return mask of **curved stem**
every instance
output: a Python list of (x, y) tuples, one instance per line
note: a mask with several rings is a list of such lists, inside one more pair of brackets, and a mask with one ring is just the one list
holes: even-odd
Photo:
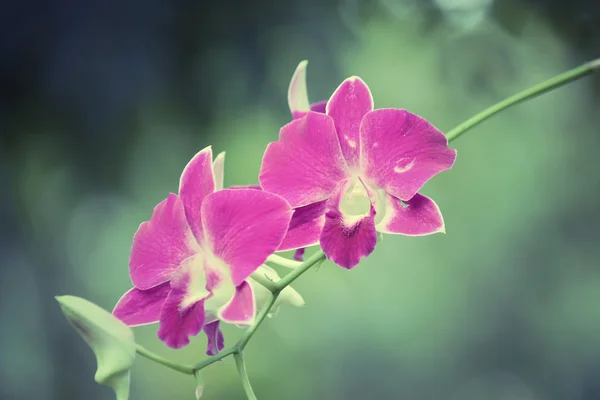
[(242, 349), (233, 354), (237, 369), (246, 395), (249, 400), (257, 400), (256, 396), (252, 388), (247, 372), (244, 359)]
[(285, 276), (280, 281), (276, 282), (274, 286), (280, 291), (289, 285), (301, 275), (309, 269), (315, 265), (323, 261), (326, 257), (322, 249), (318, 249), (310, 258), (305, 261), (298, 267), (293, 271)]
[(194, 374), (194, 369), (192, 366), (188, 366), (176, 363), (166, 359), (148, 350), (142, 346), (136, 343), (136, 352), (142, 356), (179, 372), (192, 375)]
[(192, 369), (196, 372), (206, 367), (227, 357), (231, 355), (237, 351), (234, 345), (233, 347), (226, 349), (222, 351), (216, 355), (208, 357), (196, 364)]
[(590, 74), (600, 69), (600, 58), (599, 58), (556, 76), (542, 83), (535, 85), (504, 100), (486, 109), (465, 121), (446, 133), (448, 141), (454, 140), (468, 130), (472, 128), (494, 115), (512, 106), (533, 98)]
[(310, 268), (323, 261), (326, 257), (322, 250), (320, 249), (297, 268), (292, 271), (278, 282), (272, 284), (269, 289), (273, 293), (260, 310), (257, 315), (253, 323), (244, 333), (235, 345), (229, 348), (224, 350), (218, 354), (207, 358), (198, 363), (193, 367), (193, 371), (198, 371), (239, 351), (243, 350), (260, 325), (264, 320), (277, 299), (282, 290)]
[(275, 286), (275, 282), (263, 272), (255, 271), (251, 276), (255, 281), (264, 287), (272, 293), (276, 290)]
[(272, 254), (267, 258), (267, 262), (276, 264), (277, 265), (292, 269), (296, 268), (302, 264), (302, 262), (288, 259), (284, 257), (274, 254)]
[(235, 346), (239, 351), (243, 350), (248, 342), (254, 334), (267, 315), (274, 304), (276, 300), (279, 295), (279, 291), (275, 293), (272, 293), (265, 305), (261, 308), (254, 321), (250, 326), (244, 333)]

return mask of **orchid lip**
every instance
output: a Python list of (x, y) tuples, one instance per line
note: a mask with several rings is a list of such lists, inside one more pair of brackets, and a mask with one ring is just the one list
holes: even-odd
[(344, 222), (349, 225), (353, 224), (369, 214), (372, 204), (376, 212), (375, 222), (378, 223), (385, 216), (386, 202), (385, 200), (386, 194), (383, 189), (376, 189), (364, 181), (366, 180), (358, 175), (354, 175), (348, 183), (345, 191), (340, 201), (339, 209), (344, 216)]
[(348, 182), (341, 198), (339, 207), (346, 219), (353, 219), (350, 217), (355, 217), (359, 219), (369, 212), (371, 202), (367, 188), (362, 181), (358, 177), (354, 177)]

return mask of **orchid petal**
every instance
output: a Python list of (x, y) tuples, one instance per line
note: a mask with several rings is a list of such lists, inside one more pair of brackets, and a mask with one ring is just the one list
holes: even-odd
[(351, 168), (358, 165), (359, 161), (360, 147), (360, 127), (362, 118), (369, 112), (373, 110), (374, 103), (370, 90), (364, 81), (358, 77), (354, 76), (347, 79), (337, 88), (327, 103), (326, 108), (326, 113), (333, 118), (341, 147), (345, 158), (348, 164)]
[(118, 302), (113, 311), (113, 315), (129, 326), (137, 326), (155, 323), (159, 321), (162, 306), (165, 301), (170, 290), (170, 285), (168, 281), (162, 284), (146, 290), (141, 290), (133, 288), (124, 294)]
[[(327, 100), (323, 100), (318, 102), (317, 102), (310, 105), (310, 111), (325, 114), (326, 110)], [(293, 119), (298, 119), (303, 117), (309, 112), (307, 111), (301, 112), (297, 111), (297, 112), (292, 113)]]
[(337, 136), (333, 121), (329, 116), (313, 112), (309, 112), (305, 117), (290, 122), (281, 129), (279, 141), (270, 143), (267, 148), (263, 157), (259, 178), (259, 182), (264, 190), (278, 194), (287, 199), (294, 208), (306, 205), (327, 199), (333, 191), (337, 184), (349, 174)]
[(438, 130), (426, 120), (405, 110), (391, 109), (380, 109), (368, 113), (364, 118), (361, 125), (361, 168), (368, 181), (383, 189), (388, 193), (404, 201), (410, 200), (427, 181), (437, 174), (451, 168), (456, 158), (456, 151), (447, 147), (448, 142), (443, 133)]
[(295, 209), (292, 216), (286, 235), (279, 247), (277, 251), (282, 251), (304, 247), (318, 244), (321, 231), (325, 222), (325, 217), (326, 201), (322, 201), (301, 207)]
[(413, 236), (422, 236), (445, 231), (443, 218), (437, 204), (430, 198), (417, 193), (411, 200), (404, 202), (394, 196), (386, 195), (386, 205), (384, 218), (376, 225), (376, 229), (380, 232)]
[(311, 104), (310, 109), (311, 111), (321, 113), (326, 113), (326, 110), (327, 100), (324, 100)]
[(213, 163), (213, 170), (215, 186), (215, 191), (224, 189), (224, 175), (225, 151), (218, 154)]
[(196, 154), (187, 164), (180, 178), (179, 195), (183, 202), (186, 216), (192, 231), (198, 242), (202, 245), (204, 238), (202, 229), (201, 210), (200, 212), (202, 202), (207, 195), (215, 190), (215, 181), (212, 166), (212, 148), (208, 146)]
[(249, 189), (258, 190), (262, 190), (261, 186), (259, 185), (232, 185), (227, 188), (229, 189)]
[(206, 197), (202, 205), (202, 216), (207, 242), (214, 255), (225, 263), (230, 269), (233, 285), (238, 286), (260, 266), (279, 246), (285, 234), (292, 215), (292, 210), (289, 204), (281, 197), (271, 193), (250, 189), (227, 189), (210, 194)]
[(254, 296), (251, 285), (248, 282), (244, 281), (237, 287), (233, 296), (229, 302), (221, 308), (218, 315), (221, 320), (228, 323), (242, 325), (249, 325), (254, 319), (256, 307)]
[(204, 331), (206, 335), (208, 340), (206, 354), (212, 356), (218, 354), (224, 347), (224, 337), (222, 332), (219, 327), (220, 321), (218, 320), (204, 325)]
[(298, 261), (303, 261), (304, 259), (305, 248), (301, 248), (296, 250), (293, 256), (294, 259)]
[(197, 255), (186, 260), (173, 275), (171, 282), (171, 289), (161, 311), (158, 337), (171, 348), (182, 348), (189, 344), (189, 338), (196, 335), (202, 330), (205, 320), (204, 303), (206, 298), (210, 296), (210, 292), (206, 288), (206, 280), (204, 274), (202, 255)]
[(211, 295), (207, 299), (204, 304), (205, 312), (207, 313), (206, 322), (212, 322), (218, 319), (217, 315), (222, 306), (230, 301), (235, 292), (235, 287), (232, 282), (230, 271), (229, 267), (221, 260), (219, 260), (213, 255), (208, 254), (204, 261), (204, 271), (206, 282), (206, 290), (210, 291)]
[(338, 187), (328, 202), (328, 210), (326, 214), (326, 221), (320, 237), (320, 243), (324, 252), (329, 259), (346, 269), (351, 269), (359, 263), (360, 259), (367, 256), (373, 252), (375, 248), (377, 239), (374, 220), (376, 212), (372, 202), (370, 205), (369, 210), (366, 214), (356, 216), (344, 215), (340, 210), (340, 201), (348, 184), (342, 183)]
[(146, 290), (161, 284), (169, 280), (172, 274), (182, 261), (197, 252), (197, 245), (186, 219), (183, 204), (179, 197), (175, 194), (171, 194), (157, 205), (150, 220), (141, 224), (134, 236), (129, 263), (130, 275), (134, 286), (139, 289)]

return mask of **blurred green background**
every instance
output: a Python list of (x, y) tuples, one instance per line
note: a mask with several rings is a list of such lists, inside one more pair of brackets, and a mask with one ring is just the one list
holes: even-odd
[[(112, 399), (111, 389), (94, 384), (95, 360), (92, 353), (66, 322), (52, 296), (62, 294), (80, 295), (110, 310), (130, 284), (127, 265), (132, 235), (169, 191), (176, 193), (180, 171), (197, 151), (210, 144), (215, 153), (226, 150), (225, 184), (255, 184), (263, 150), (290, 118), (286, 102), (287, 85), (298, 62), (308, 58), (308, 89), (311, 102), (327, 98), (344, 78), (357, 74), (369, 84), (377, 107), (407, 108), (446, 131), (492, 103), (600, 54), (600, 5), (584, 1), (401, 0), (269, 3), (230, 1), (208, 5), (190, 1), (179, 4), (158, 1), (122, 3), (110, 2), (10, 3), (3, 25), (0, 166), (0, 398), (5, 399)], [(285, 307), (262, 326), (245, 351), (250, 377), (259, 399), (338, 399), (477, 400), (600, 399), (600, 270), (598, 240), (600, 179), (599, 78), (585, 79), (500, 114), (451, 143), (459, 151), (455, 168), (430, 181), (422, 191), (436, 200), (445, 217), (447, 234), (416, 238), (386, 235), (373, 254), (350, 273), (328, 262), (304, 275), (293, 286), (305, 297), (305, 308)], [(133, 370), (132, 399), (194, 399), (194, 380), (139, 357)], [(204, 370), (205, 399), (243, 399), (243, 394), (232, 358)], [(205, 336), (200, 334), (185, 350), (170, 350), (156, 338), (156, 325), (134, 329), (138, 341), (152, 351), (189, 364), (204, 358)], [(226, 343), (233, 344), (241, 331), (227, 326)]]

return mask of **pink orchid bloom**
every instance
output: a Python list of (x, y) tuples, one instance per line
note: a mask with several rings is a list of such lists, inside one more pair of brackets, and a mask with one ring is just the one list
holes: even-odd
[(289, 250), (319, 243), (328, 258), (344, 268), (351, 269), (373, 251), (377, 240), (377, 232), (418, 236), (445, 231), (443, 219), (438, 207), (432, 199), (418, 193), (424, 184), (435, 175), (452, 167), (456, 157), (456, 150), (448, 148), (447, 138), (428, 121), (405, 110), (388, 108), (374, 110), (373, 100), (368, 86), (358, 77), (350, 77), (341, 84), (326, 103), (325, 113), (314, 112), (306, 97), (306, 61), (298, 66), (291, 83), (288, 99), (294, 120), (281, 129), (278, 141), (269, 144), (263, 157), (259, 178), (263, 190), (281, 195), (295, 208), (295, 219), (302, 222), (302, 229), (297, 229), (295, 238), (286, 237)]
[[(207, 354), (215, 354), (223, 348), (223, 336), (219, 328), (220, 321), (240, 325), (251, 324), (255, 316), (257, 284), (250, 277), (278, 247), (285, 235), (293, 211), (286, 200), (276, 194), (249, 189), (223, 189), (223, 153), (218, 156), (213, 167), (211, 147), (207, 147), (198, 153), (186, 166), (181, 176), (178, 195), (171, 194), (156, 206), (150, 220), (141, 224), (134, 237), (129, 265), (131, 279), (134, 287), (123, 295), (112, 313), (130, 327), (159, 322), (158, 337), (170, 347), (181, 348), (189, 344), (189, 338), (204, 330), (208, 338)], [(272, 270), (265, 270), (275, 280)]]

